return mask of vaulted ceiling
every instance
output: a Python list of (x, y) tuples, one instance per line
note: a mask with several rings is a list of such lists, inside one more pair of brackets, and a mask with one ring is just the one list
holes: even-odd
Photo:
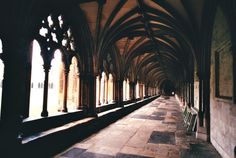
[[(116, 73), (122, 78), (129, 77), (133, 80), (138, 79), (148, 83), (160, 84), (167, 80), (175, 83), (188, 77), (188, 73), (192, 71), (196, 58), (196, 45), (200, 28), (201, 28), (204, 0), (64, 0), (46, 1), (48, 0), (36, 1), (29, 1), (30, 10), (23, 6), (21, 10), (25, 13), (30, 14), (34, 20), (34, 15), (40, 17), (43, 15), (48, 15), (50, 8), (62, 8), (67, 11), (72, 10), (71, 7), (80, 8), (86, 20), (91, 37), (94, 55), (97, 60), (94, 61), (95, 67), (100, 68), (103, 64), (103, 60), (107, 59), (108, 53), (111, 58), (115, 58), (115, 64), (111, 67), (116, 67)], [(77, 19), (71, 19), (80, 23), (81, 18)], [(80, 14), (82, 13), (71, 11), (75, 14)], [(109, 54), (112, 48), (113, 55)], [(82, 40), (89, 37), (81, 37)], [(23, 3), (18, 1), (17, 4)], [(35, 15), (33, 12), (37, 12)], [(71, 29), (77, 29), (76, 27)], [(41, 17), (40, 24), (42, 19)]]
[(194, 47), (201, 24), (201, 19), (204, 1), (205, 0), (105, 0), (100, 1), (85, 1), (79, 5), (85, 13), (89, 22), (89, 26), (93, 36), (96, 36), (98, 23), (101, 30), (100, 37), (103, 37), (113, 44), (118, 48), (120, 58), (124, 60), (123, 63), (125, 65), (123, 69), (125, 73), (124, 75), (130, 71), (134, 71), (137, 76), (146, 82), (152, 82), (157, 81), (157, 83), (167, 80), (174, 82), (184, 77), (189, 72), (189, 67), (193, 66), (194, 58)]

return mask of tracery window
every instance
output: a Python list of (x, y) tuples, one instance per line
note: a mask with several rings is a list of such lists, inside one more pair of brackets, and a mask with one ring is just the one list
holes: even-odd
[[(78, 103), (78, 97), (76, 93), (74, 93), (68, 97), (67, 93), (77, 92), (78, 90), (77, 84), (78, 85), (77, 75), (75, 75), (75, 71), (79, 72), (74, 68), (76, 64), (73, 57), (72, 62), (72, 66), (70, 66), (68, 60), (75, 52), (74, 37), (71, 29), (67, 22), (62, 15), (53, 13), (42, 20), (41, 27), (39, 30), (39, 34), (35, 36), (39, 44), (35, 44), (35, 41), (32, 47), (37, 47), (33, 50), (32, 65), (32, 69), (31, 73), (32, 77), (31, 81), (30, 106), (30, 116), (41, 116), (48, 116), (48, 112), (51, 115), (60, 111), (67, 112), (67, 101), (70, 106), (69, 108), (70, 110), (72, 105), (74, 110)], [(72, 82), (68, 82), (68, 78), (70, 81), (71, 74), (77, 77)], [(36, 71), (38, 70), (33, 67), (40, 67), (41, 71)], [(68, 77), (68, 75), (71, 68), (71, 72)]]

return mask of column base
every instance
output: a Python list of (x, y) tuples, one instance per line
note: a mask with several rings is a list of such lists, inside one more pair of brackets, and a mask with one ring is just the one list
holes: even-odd
[(210, 136), (211, 135), (207, 134), (207, 132), (206, 128), (202, 127), (198, 127), (196, 134), (196, 138), (204, 141), (210, 141)]
[(47, 117), (48, 115), (48, 111), (43, 111), (41, 114), (42, 117)]
[(68, 112), (68, 110), (69, 109), (66, 108), (62, 109), (62, 112)]
[(87, 115), (89, 117), (98, 117), (97, 113), (93, 112), (88, 112)]

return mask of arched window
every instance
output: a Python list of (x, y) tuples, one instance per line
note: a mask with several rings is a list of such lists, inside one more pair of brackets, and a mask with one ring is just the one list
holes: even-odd
[[(2, 96), (2, 85), (3, 81), (2, 83), (3, 79), (4, 69), (4, 65), (1, 59), (0, 62), (0, 121), (1, 119), (1, 110)], [(2, 53), (2, 42), (0, 38), (0, 53)]]
[(43, 88), (41, 88), (41, 84), (43, 84), (44, 80), (45, 72), (44, 74), (43, 64), (44, 64), (42, 56), (40, 55), (41, 51), (41, 49), (38, 42), (35, 39), (33, 42), (32, 57), (32, 61), (31, 66), (32, 64), (31, 71), (31, 85), (39, 85), (37, 86), (31, 86), (30, 95), (30, 105), (29, 116), (32, 117), (39, 117), (42, 111), (43, 99)]
[[(54, 57), (51, 63), (51, 68), (49, 74), (49, 81), (48, 98), (48, 109), (49, 115), (57, 113), (61, 108), (62, 107), (63, 99), (63, 89), (62, 92), (60, 90), (61, 86), (61, 80), (63, 86), (63, 76), (60, 74), (64, 73), (64, 71), (62, 59), (62, 55), (61, 51), (57, 49), (54, 54)], [(49, 85), (51, 85), (52, 83), (53, 87)]]
[(73, 111), (77, 110), (78, 104), (78, 97), (79, 93), (78, 88), (78, 66), (76, 57), (73, 57), (71, 61), (70, 69), (69, 74), (68, 86), (68, 90), (67, 103), (68, 111)]
[[(36, 75), (32, 72), (32, 76), (42, 75), (34, 80), (37, 80), (43, 78), (43, 80), (36, 83), (31, 84), (32, 89), (37, 87), (33, 85), (38, 85), (38, 90), (40, 90), (40, 95), (36, 95), (32, 90), (31, 97), (31, 102), (38, 105), (30, 105), (30, 113), (35, 113), (36, 110), (37, 116), (41, 111), (41, 116), (46, 117), (48, 116), (48, 113), (53, 116), (53, 113), (57, 113), (59, 111), (67, 112), (67, 99), (68, 77), (66, 72), (65, 74), (65, 69), (62, 60), (62, 55), (61, 51), (55, 49), (62, 48), (64, 53), (75, 52), (75, 49), (73, 33), (71, 29), (66, 21), (62, 15), (52, 13), (48, 16), (43, 19), (41, 24), (41, 28), (39, 30), (40, 41), (43, 50), (41, 53), (44, 60), (44, 64), (42, 61), (40, 65), (44, 65), (45, 72), (41, 74), (41, 71)], [(68, 54), (62, 54), (67, 57)], [(31, 71), (37, 73), (37, 70)], [(37, 57), (38, 60), (43, 58)], [(39, 53), (32, 53), (38, 55)], [(37, 62), (32, 61), (33, 64)], [(40, 101), (36, 100), (40, 99)]]

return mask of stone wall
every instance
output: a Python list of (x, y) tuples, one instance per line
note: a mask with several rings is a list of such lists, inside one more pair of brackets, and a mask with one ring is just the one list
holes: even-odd
[[(211, 94), (210, 99), (210, 111), (211, 129), (210, 133), (211, 141), (214, 146), (222, 156), (224, 158), (234, 158), (234, 149), (236, 145), (236, 135), (235, 137), (236, 129), (236, 106), (233, 102), (232, 97), (233, 93), (232, 90), (233, 86), (233, 82), (232, 59), (232, 53), (230, 35), (229, 29), (225, 18), (221, 10), (219, 8), (217, 11), (216, 18), (214, 26), (212, 42), (211, 63), (211, 69), (210, 90)], [(218, 56), (219, 60), (217, 62), (216, 53), (220, 53), (221, 54)], [(219, 68), (218, 75), (215, 68)], [(218, 87), (218, 94), (217, 91), (217, 85)], [(218, 84), (216, 83), (218, 79)]]

